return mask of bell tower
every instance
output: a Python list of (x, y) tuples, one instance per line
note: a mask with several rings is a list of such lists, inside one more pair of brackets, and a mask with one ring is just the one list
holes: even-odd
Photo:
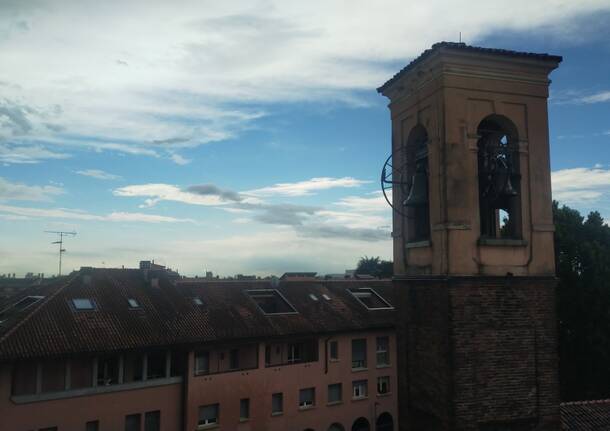
[(377, 90), (389, 99), (392, 124), (392, 157), (381, 178), (392, 186), (395, 288), (400, 304), (399, 345), (401, 430), (458, 430), (505, 431), (554, 430), (559, 429), (553, 233), (547, 106), (549, 75), (563, 59), (557, 56), (474, 47), (459, 43), (436, 43)]

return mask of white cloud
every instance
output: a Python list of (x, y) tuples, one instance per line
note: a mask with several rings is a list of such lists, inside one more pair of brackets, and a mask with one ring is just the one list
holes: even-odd
[(258, 196), (292, 196), (290, 197), (311, 195), (316, 191), (325, 190), (333, 188), (351, 188), (360, 186), (370, 182), (361, 180), (350, 177), (335, 178), (327, 177), (319, 177), (303, 181), (291, 183), (279, 183), (272, 186), (251, 190), (243, 193)]
[(108, 173), (102, 170), (98, 169), (88, 169), (76, 171), (77, 174), (94, 178), (102, 180), (114, 180), (122, 178), (121, 176)]
[(62, 188), (48, 185), (44, 186), (32, 186), (19, 183), (14, 183), (0, 177), (0, 201), (14, 200), (29, 201), (51, 201), (53, 197), (65, 193), (65, 192)]
[(76, 209), (54, 208), (41, 208), (21, 207), (5, 205), (0, 205), (0, 215), (24, 218), (64, 219), (91, 221), (129, 222), (150, 223), (170, 222), (172, 223), (181, 222), (193, 222), (193, 220), (151, 214), (120, 212), (115, 212), (105, 215), (97, 215)]
[(610, 91), (602, 91), (591, 95), (580, 98), (580, 101), (583, 103), (590, 104), (606, 102), (610, 101)]
[[(8, 13), (0, 13), (0, 50), (6, 60), (0, 72), (0, 86), (9, 103), (0, 109), (0, 134), (18, 139), (34, 139), (48, 151), (46, 159), (63, 153), (56, 148), (79, 147), (171, 158), (175, 148), (190, 148), (235, 137), (267, 113), (265, 103), (317, 100), (355, 104), (362, 103), (356, 91), (374, 89), (395, 72), (397, 62), (405, 63), (438, 40), (453, 40), (468, 21), (467, 41), (473, 44), (494, 32), (538, 30), (560, 37), (577, 30), (568, 24), (583, 15), (610, 10), (608, 0), (585, 0), (577, 2), (516, 0), (509, 3), (474, 0), (467, 3), (442, 0), (406, 4), (398, 0), (373, 3), (358, 0), (349, 4), (317, 0), (305, 2), (270, 0), (202, 3), (196, 0), (181, 2), (179, 9), (171, 2), (130, 2), (128, 14), (122, 1), (58, 3), (44, 0)], [(25, 159), (5, 158), (6, 163), (17, 163)], [(3, 3), (0, 10), (11, 7)]]
[(32, 164), (41, 162), (47, 160), (59, 160), (69, 158), (69, 154), (49, 150), (39, 145), (17, 145), (5, 143), (4, 144), (0, 138), (0, 162), (11, 164)]
[(185, 165), (191, 163), (191, 160), (184, 157), (179, 154), (173, 153), (170, 158), (173, 162), (179, 165)]
[(606, 194), (610, 194), (610, 169), (604, 169), (600, 167), (588, 168), (580, 167), (576, 168), (565, 169), (552, 172), (553, 198), (563, 203), (577, 203), (598, 201)]

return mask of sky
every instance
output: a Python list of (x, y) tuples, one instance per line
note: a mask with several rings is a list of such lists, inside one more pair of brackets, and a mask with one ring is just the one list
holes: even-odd
[(188, 275), (281, 274), (287, 270), (337, 274), (354, 267), (362, 255), (391, 259), (391, 211), (380, 193), (379, 174), (390, 147), (390, 124), (387, 100), (374, 90), (434, 42), (462, 40), (472, 45), (557, 54), (565, 59), (553, 74), (549, 104), (553, 198), (586, 214), (595, 209), (610, 221), (610, 4), (607, 0), (483, 1), (255, 1), (71, 1), (1, 0), (0, 11), (0, 273), (58, 273), (56, 237), (44, 231), (76, 231), (65, 243), (64, 273), (82, 266), (136, 267), (139, 261), (152, 259)]

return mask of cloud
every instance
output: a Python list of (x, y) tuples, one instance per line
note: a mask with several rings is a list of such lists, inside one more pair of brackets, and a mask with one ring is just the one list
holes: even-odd
[(16, 145), (8, 143), (3, 144), (0, 139), (0, 162), (11, 164), (32, 164), (39, 163), (46, 160), (61, 160), (71, 157), (69, 154), (52, 151), (40, 145)]
[(580, 203), (598, 201), (604, 194), (610, 194), (610, 169), (605, 169), (597, 166), (592, 168), (588, 168), (584, 167), (565, 169), (552, 172), (553, 198), (563, 203)]
[(395, 73), (397, 63), (404, 64), (436, 41), (453, 38), (469, 22), (466, 38), (473, 44), (495, 33), (534, 30), (566, 38), (579, 30), (570, 24), (585, 15), (599, 15), (610, 10), (607, 0), (533, 2), (521, 0), (506, 3), (472, 0), (466, 7), (461, 3), (436, 0), (405, 6), (404, 2), (389, 0), (376, 4), (358, 1), (348, 8), (343, 4), (316, 0), (296, 3), (277, 0), (213, 2), (203, 7), (199, 1), (184, 1), (178, 9), (170, 2), (135, 2), (126, 15), (122, 1), (111, 1), (95, 3), (77, 2), (67, 7), (59, 7), (51, 0), (20, 8), (2, 3), (0, 17), (0, 47), (4, 58), (11, 58), (2, 66), (3, 96), (17, 103), (1, 106), (1, 130), (5, 137), (33, 140), (54, 154), (75, 146), (172, 159), (180, 164), (181, 159), (168, 150), (186, 149), (234, 138), (250, 128), (277, 102), (308, 101), (362, 105), (361, 91), (370, 91)]
[(194, 205), (214, 206), (218, 205), (222, 205), (226, 203), (225, 199), (228, 194), (232, 196), (232, 192), (223, 191), (217, 187), (217, 194), (211, 193), (211, 185), (194, 186), (197, 191), (197, 187), (203, 187), (209, 193), (200, 193), (182, 190), (174, 185), (164, 184), (151, 184), (131, 185), (119, 188), (113, 191), (113, 195), (125, 197), (146, 197), (145, 206), (152, 206), (161, 201), (171, 201)]
[(272, 186), (251, 190), (245, 193), (257, 196), (292, 196), (290, 197), (311, 195), (316, 191), (325, 190), (333, 188), (351, 188), (360, 186), (369, 183), (369, 181), (358, 180), (352, 177), (333, 178), (331, 177), (319, 177), (303, 181), (291, 183), (279, 183)]
[(178, 218), (151, 214), (122, 212), (113, 212), (106, 215), (95, 215), (82, 210), (59, 208), (41, 208), (21, 207), (5, 205), (0, 204), (0, 215), (18, 217), (33, 218), (56, 219), (67, 219), (89, 221), (131, 222), (146, 223), (160, 223), (164, 222), (175, 223), (194, 222), (190, 219)]
[(108, 173), (102, 170), (96, 169), (88, 169), (76, 171), (77, 174), (94, 178), (102, 180), (112, 180), (121, 179), (121, 176)]
[(62, 188), (48, 185), (44, 186), (31, 186), (19, 183), (14, 183), (0, 177), (0, 201), (12, 201), (16, 200), (25, 201), (51, 201), (53, 197), (65, 193), (65, 192)]
[(179, 165), (185, 165), (190, 163), (192, 161), (178, 154), (175, 153), (170, 156), (170, 157), (173, 162)]
[(387, 240), (391, 238), (389, 230), (380, 228), (379, 229), (367, 228), (354, 228), (338, 225), (313, 224), (313, 225), (304, 226), (296, 232), (301, 236), (317, 238), (339, 238), (370, 242)]
[(610, 91), (603, 91), (587, 96), (583, 97), (579, 100), (583, 103), (590, 104), (606, 102), (610, 101)]
[(223, 189), (213, 184), (204, 184), (200, 185), (195, 185), (187, 187), (187, 191), (194, 194), (202, 196), (218, 196), (221, 200), (228, 201), (241, 202), (244, 198), (240, 194), (234, 191), (230, 190)]

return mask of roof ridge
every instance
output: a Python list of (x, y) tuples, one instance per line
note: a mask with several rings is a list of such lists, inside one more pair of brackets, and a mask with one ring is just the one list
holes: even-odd
[(81, 272), (77, 272), (76, 274), (72, 276), (60, 287), (54, 292), (50, 295), (45, 297), (41, 303), (36, 306), (31, 313), (30, 313), (14, 326), (8, 330), (5, 334), (0, 337), (0, 345), (10, 336), (18, 329), (31, 319), (36, 313), (46, 305), (69, 285)]

